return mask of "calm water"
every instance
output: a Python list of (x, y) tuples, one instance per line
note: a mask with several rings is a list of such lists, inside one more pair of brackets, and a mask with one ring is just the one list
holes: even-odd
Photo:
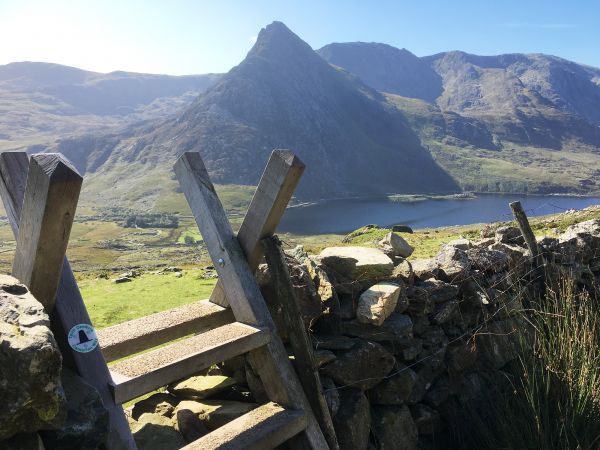
[(385, 199), (336, 200), (310, 206), (290, 208), (286, 212), (279, 228), (279, 231), (306, 234), (346, 233), (368, 224), (376, 224), (380, 226), (388, 226), (396, 224), (407, 224), (414, 228), (436, 227), (508, 220), (512, 218), (509, 202), (520, 200), (527, 214), (531, 216), (562, 212), (568, 209), (580, 209), (591, 205), (600, 204), (600, 197), (590, 198), (550, 196), (490, 195), (485, 194), (473, 199), (459, 199), (427, 200), (411, 203), (395, 203)]

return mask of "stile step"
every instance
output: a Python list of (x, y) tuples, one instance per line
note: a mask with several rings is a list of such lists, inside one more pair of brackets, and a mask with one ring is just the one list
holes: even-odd
[(234, 322), (160, 348), (132, 357), (109, 367), (113, 380), (112, 390), (115, 403), (123, 403), (175, 381), (190, 376), (211, 365), (245, 353), (269, 343), (270, 335), (267, 331), (240, 323)]
[(203, 300), (126, 322), (99, 330), (97, 334), (105, 361), (110, 362), (162, 344), (167, 343), (190, 334), (201, 332), (205, 330), (233, 322), (235, 319), (230, 309), (219, 306), (209, 301)]
[(272, 402), (261, 406), (234, 420), (203, 437), (182, 448), (181, 450), (270, 450), (283, 443), (306, 428), (306, 414), (300, 410), (287, 410)]

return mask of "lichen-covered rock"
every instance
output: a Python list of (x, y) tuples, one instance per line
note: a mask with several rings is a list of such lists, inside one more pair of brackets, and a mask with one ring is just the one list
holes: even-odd
[(390, 247), (393, 255), (405, 258), (411, 256), (414, 251), (414, 247), (413, 247), (403, 238), (394, 232), (390, 232), (379, 242), (379, 246), (383, 248)]
[(198, 400), (212, 397), (228, 389), (236, 384), (236, 380), (230, 377), (218, 375), (201, 375), (195, 376), (170, 385), (168, 389), (170, 393), (177, 397), (184, 399), (191, 399)]
[(400, 406), (376, 406), (372, 408), (372, 432), (378, 442), (380, 450), (413, 450), (417, 448), (418, 434), (417, 428), (412, 418), (410, 411), (406, 405)]
[(350, 386), (358, 389), (365, 390), (372, 388), (381, 381), (390, 373), (394, 366), (395, 362), (394, 358), (382, 345), (360, 339), (356, 339), (356, 343), (350, 350), (343, 352), (339, 352), (336, 360), (320, 369), (322, 374), (333, 379), (338, 386)]
[(373, 248), (359, 247), (330, 247), (323, 250), (319, 256), (320, 261), (325, 265), (329, 267), (339, 274), (346, 278), (357, 281), (374, 280), (390, 277), (394, 267), (392, 260), (381, 251)]
[(104, 444), (107, 438), (109, 429), (109, 419), (108, 412), (104, 407), (101, 397), (97, 390), (86, 382), (78, 375), (67, 368), (63, 368), (61, 380), (63, 384), (67, 401), (66, 411), (67, 415), (66, 420), (59, 430), (40, 431), (44, 444), (48, 449), (63, 450), (77, 449), (82, 450), (95, 450)]
[(332, 418), (340, 449), (357, 450), (367, 450), (370, 429), (371, 417), (369, 403), (364, 393), (357, 389), (347, 388), (339, 391), (339, 406), (337, 412)]
[(413, 388), (416, 382), (417, 376), (414, 371), (402, 363), (398, 363), (394, 371), (395, 375), (391, 377), (387, 378), (372, 389), (368, 391), (371, 404), (388, 405), (400, 405), (405, 403), (410, 396)]
[(435, 259), (438, 268), (444, 273), (446, 280), (451, 283), (460, 282), (469, 277), (469, 273), (471, 268), (471, 264), (467, 255), (466, 252), (455, 247), (443, 245)]
[(414, 283), (415, 273), (414, 273), (412, 265), (410, 261), (404, 259), (397, 264), (394, 269), (392, 275), (393, 278), (398, 278), (405, 282), (410, 284)]
[(358, 303), (356, 314), (357, 320), (360, 322), (381, 326), (385, 320), (395, 311), (398, 299), (402, 288), (399, 284), (387, 282), (382, 282), (374, 285), (361, 294)]
[(60, 427), (65, 418), (65, 398), (60, 379), (62, 358), (50, 328), (50, 321), (41, 304), (15, 278), (5, 275), (0, 275), (0, 397), (2, 404), (0, 411), (0, 440), (8, 438), (17, 433), (30, 433), (40, 430)]

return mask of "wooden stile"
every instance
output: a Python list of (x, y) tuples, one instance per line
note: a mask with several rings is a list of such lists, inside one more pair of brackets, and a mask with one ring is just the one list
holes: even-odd
[(267, 328), (273, 333), (271, 341), (267, 345), (249, 353), (251, 363), (261, 379), (270, 399), (289, 409), (303, 410), (307, 417), (307, 429), (289, 443), (301, 447), (325, 450), (328, 446), (313, 414), (294, 370), (289, 361), (287, 353), (281, 341), (276, 334), (276, 329), (253, 274), (246, 261), (242, 248), (234, 234), (199, 153), (189, 152), (183, 154), (175, 165), (175, 170), (183, 192), (186, 197), (222, 283), (223, 290), (237, 320), (250, 325)]
[[(237, 238), (247, 258), (248, 264), (253, 272), (256, 269), (262, 256), (261, 239), (274, 233), (303, 173), (305, 166), (300, 159), (289, 150), (274, 150), (271, 155), (238, 233)], [(228, 305), (220, 279), (211, 294), (210, 301), (222, 306)]]
[[(92, 324), (67, 259), (64, 257), (57, 290), (55, 307), (51, 317), (53, 331), (66, 364), (71, 365), (79, 374), (84, 379), (98, 390), (109, 413), (110, 432), (107, 444), (109, 450), (137, 449), (121, 406), (114, 403), (109, 386), (112, 382), (108, 368), (103, 358), (99, 346), (87, 353), (80, 353), (75, 351), (68, 345), (67, 334), (74, 325), (83, 324)], [(0, 193), (17, 241), (19, 234), (19, 220), (25, 195), (29, 164), (27, 154), (23, 152), (5, 152), (0, 154)], [(65, 168), (71, 165), (65, 162)]]
[(56, 294), (72, 225), (83, 179), (59, 154), (40, 154), (31, 156), (30, 161), (26, 188), (22, 208), (13, 266), (12, 275), (28, 287), (30, 291), (49, 313), (53, 312)]
[(282, 306), (282, 310), (285, 323), (294, 354), (294, 364), (302, 385), (331, 450), (339, 450), (339, 447), (329, 410), (325, 398), (315, 359), (311, 341), (305, 328), (300, 309), (293, 287), (291, 279), (279, 239), (275, 235), (262, 239), (262, 244), (269, 269), (270, 278), (277, 297)]

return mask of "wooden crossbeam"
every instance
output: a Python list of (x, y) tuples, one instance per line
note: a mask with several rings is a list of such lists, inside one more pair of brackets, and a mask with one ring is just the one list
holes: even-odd
[(340, 450), (328, 406), (323, 393), (323, 389), (315, 360), (311, 341), (305, 327), (299, 305), (279, 239), (275, 235), (262, 239), (262, 244), (269, 269), (270, 278), (280, 305), (294, 355), (294, 364), (304, 390), (331, 450)]
[[(51, 314), (52, 328), (64, 359), (64, 363), (70, 365), (90, 384), (98, 390), (109, 413), (110, 431), (106, 447), (111, 450), (137, 449), (122, 408), (114, 403), (109, 386), (112, 382), (108, 368), (98, 347), (86, 353), (80, 353), (71, 348), (67, 340), (67, 333), (76, 325), (84, 324), (92, 325), (68, 261), (64, 256), (57, 290), (54, 310)], [(29, 168), (28, 155), (24, 152), (5, 152), (0, 154), (0, 192), (15, 238), (19, 242), (19, 225), (26, 189)], [(62, 159), (63, 167), (70, 167), (69, 163)]]
[(251, 363), (259, 375), (270, 399), (286, 408), (304, 410), (307, 416), (307, 429), (291, 441), (294, 446), (318, 449), (327, 449), (328, 447), (295, 372), (289, 361), (287, 353), (283, 344), (276, 334), (276, 328), (237, 238), (234, 234), (199, 153), (189, 152), (183, 154), (175, 165), (175, 170), (183, 192), (190, 206), (207, 248), (222, 282), (222, 287), (237, 320), (246, 324), (270, 329), (273, 337), (267, 345), (249, 353)]
[(20, 232), (17, 238), (15, 256), (13, 262), (12, 275), (28, 287), (30, 291), (49, 313), (53, 312), (56, 295), (68, 242), (83, 179), (79, 173), (64, 159), (58, 154), (40, 154), (31, 156), (29, 167), (27, 183), (23, 202), (19, 227)]
[[(250, 268), (253, 272), (257, 267), (262, 256), (262, 248), (260, 244), (261, 239), (273, 234), (282, 217), (305, 168), (301, 160), (292, 152), (288, 150), (273, 150), (262, 176), (242, 224), (237, 234), (238, 240), (246, 256)], [(210, 301), (225, 307), (228, 303), (220, 279), (211, 294)]]

